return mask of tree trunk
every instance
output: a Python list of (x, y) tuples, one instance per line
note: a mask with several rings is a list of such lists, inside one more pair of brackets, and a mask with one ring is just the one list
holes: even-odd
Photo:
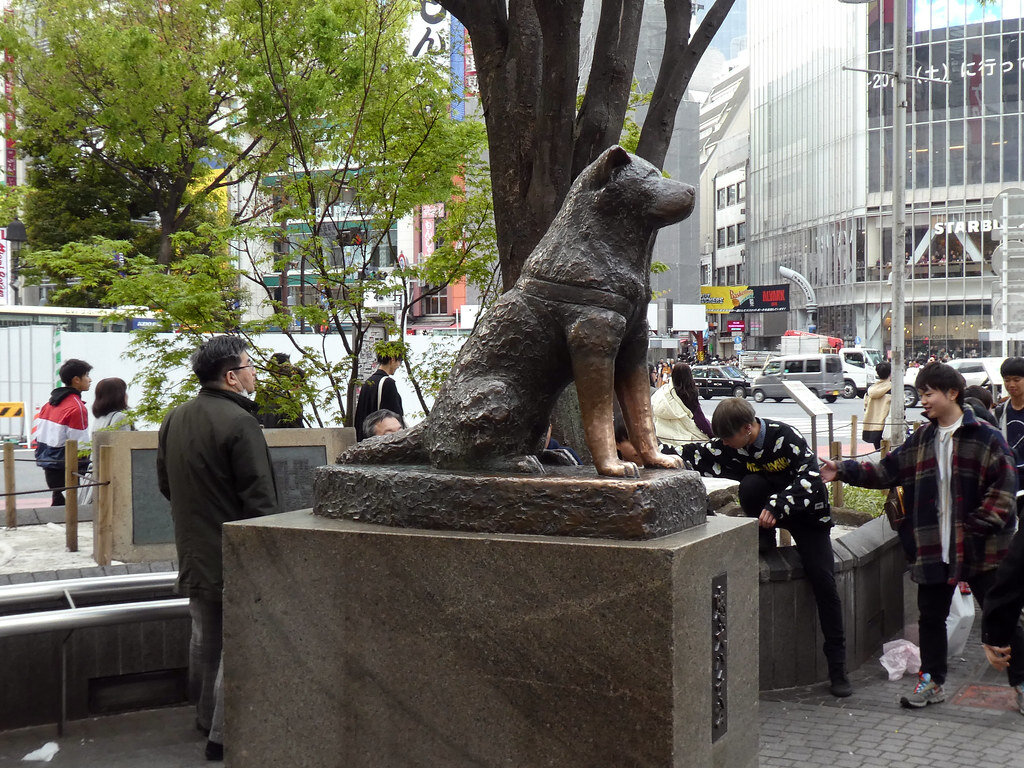
[(163, 266), (169, 266), (173, 258), (173, 245), (170, 237), (177, 232), (176, 220), (177, 210), (160, 210), (158, 213), (160, 221), (160, 245), (158, 257), (158, 263)]
[[(505, 291), (513, 286), (524, 263), (553, 220), (575, 177), (606, 148), (618, 141), (628, 103), (643, 9), (643, 0), (603, 0), (592, 72), (578, 116), (576, 106), (582, 0), (438, 0), (439, 4), (465, 24), (473, 43), (489, 145), (500, 268)], [(689, 35), (692, 0), (664, 0), (668, 29), (665, 52), (637, 154), (662, 167), (671, 138), (676, 111), (697, 63), (734, 1), (716, 0), (691, 41)]]
[(589, 78), (576, 122), (576, 133), (572, 174), (574, 179), (606, 149), (618, 142), (624, 124), (630, 96), (643, 12), (643, 0), (607, 0), (602, 4)]

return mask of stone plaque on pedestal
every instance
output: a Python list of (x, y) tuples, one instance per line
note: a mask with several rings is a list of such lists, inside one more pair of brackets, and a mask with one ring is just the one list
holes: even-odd
[(232, 768), (278, 768), (283, 765), (364, 768), (407, 766), (560, 766), (638, 766), (749, 768), (757, 765), (758, 642), (756, 524), (751, 520), (716, 516), (676, 534), (640, 541), (408, 529), (326, 518), (303, 511), (228, 524), (224, 527), (226, 746)]

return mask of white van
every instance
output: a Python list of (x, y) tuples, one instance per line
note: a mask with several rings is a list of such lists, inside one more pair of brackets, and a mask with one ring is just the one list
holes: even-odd
[(829, 402), (834, 402), (842, 393), (844, 385), (844, 377), (841, 360), (838, 354), (821, 353), (815, 354), (784, 355), (772, 359), (766, 363), (760, 376), (756, 377), (751, 386), (754, 400), (759, 403), (770, 397), (777, 402), (789, 396), (782, 382), (786, 380), (803, 382), (813, 393)]

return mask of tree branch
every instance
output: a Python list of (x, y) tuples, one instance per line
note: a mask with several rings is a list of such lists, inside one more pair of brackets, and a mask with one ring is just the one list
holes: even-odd
[(602, 152), (618, 140), (628, 107), (643, 12), (643, 0), (604, 0), (602, 7), (586, 90), (577, 118), (572, 170), (573, 179)]
[(705, 16), (691, 41), (688, 36), (692, 10), (692, 0), (664, 0), (667, 25), (665, 49), (650, 106), (641, 132), (637, 154), (659, 167), (663, 166), (674, 127), (677, 110), (697, 64), (733, 5), (734, 0), (716, 0)]

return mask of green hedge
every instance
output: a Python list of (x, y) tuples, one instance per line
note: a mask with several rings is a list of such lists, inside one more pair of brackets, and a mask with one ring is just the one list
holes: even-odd
[(888, 490), (880, 489), (870, 489), (844, 484), (843, 493), (843, 506), (865, 512), (877, 517), (883, 513), (883, 506)]

